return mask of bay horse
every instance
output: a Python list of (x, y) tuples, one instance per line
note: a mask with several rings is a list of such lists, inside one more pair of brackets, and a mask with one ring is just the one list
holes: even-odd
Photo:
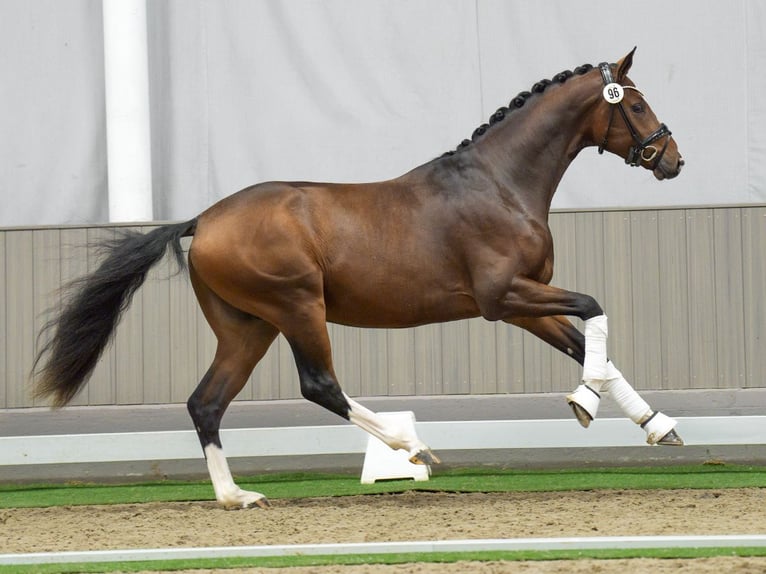
[[(615, 64), (585, 65), (535, 84), (499, 110), (456, 149), (389, 181), (358, 184), (268, 182), (250, 187), (223, 199), (190, 221), (161, 226), (145, 234), (129, 232), (108, 244), (104, 260), (93, 273), (75, 282), (61, 310), (40, 333), (52, 333), (35, 358), (36, 397), (52, 397), (54, 408), (67, 404), (88, 380), (134, 292), (141, 286), (149, 269), (171, 248), (181, 268), (186, 267), (179, 239), (193, 236), (188, 256), (188, 272), (197, 300), (218, 341), (213, 362), (186, 403), (203, 450), (218, 503), (226, 508), (268, 507), (264, 494), (242, 490), (233, 481), (218, 433), (222, 416), (279, 333), (289, 342), (297, 368), (302, 395), (366, 430), (394, 449), (406, 449), (413, 463), (434, 464), (440, 461), (413, 432), (398, 428), (347, 396), (340, 387), (333, 366), (326, 322), (370, 328), (399, 328), (478, 317), (522, 327), (583, 365), (582, 382), (567, 399), (580, 423), (586, 427), (596, 415), (601, 392), (609, 392), (630, 418), (646, 430), (649, 444), (681, 445), (673, 419), (651, 409), (606, 357), (607, 319), (595, 298), (549, 285), (553, 272), (553, 242), (548, 220), (552, 198), (567, 167), (584, 147), (595, 146), (624, 158), (627, 164), (648, 168), (659, 181), (678, 176), (684, 163), (673, 138), (627, 75), (636, 48)], [(585, 322), (584, 335), (566, 317), (577, 316)]]

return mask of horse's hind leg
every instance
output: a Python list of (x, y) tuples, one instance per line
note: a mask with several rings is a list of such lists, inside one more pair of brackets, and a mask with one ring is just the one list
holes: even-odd
[[(648, 403), (637, 393), (611, 361), (607, 360), (606, 369), (603, 380), (586, 380), (568, 397), (568, 401), (581, 425), (587, 427), (595, 417), (600, 400), (600, 393), (608, 392), (624, 413), (635, 423), (640, 425), (647, 433), (647, 443), (674, 446), (683, 445), (683, 441), (674, 430), (676, 422), (659, 411), (653, 411)], [(559, 350), (570, 356), (582, 365), (585, 359), (585, 337), (565, 316), (550, 316), (550, 317), (514, 319), (507, 321), (523, 328)]]
[(332, 363), (330, 342), (324, 318), (324, 307), (318, 301), (311, 310), (296, 313), (285, 326), (280, 323), (280, 328), (291, 346), (299, 375), (301, 392), (305, 398), (322, 406), (348, 420), (379, 439), (394, 450), (403, 449), (409, 453), (411, 462), (418, 464), (436, 464), (441, 462), (416, 435), (406, 428), (402, 428), (364, 407), (343, 393), (335, 375)]
[(242, 490), (234, 482), (223, 449), (219, 433), (221, 420), (228, 405), (244, 386), (255, 365), (263, 356), (279, 332), (276, 328), (264, 321), (233, 308), (220, 299), (199, 281), (192, 268), (191, 273), (193, 285), (202, 309), (218, 340), (218, 345), (213, 362), (188, 401), (187, 405), (205, 455), (208, 469), (218, 503), (228, 509), (268, 506), (268, 501), (261, 493)]

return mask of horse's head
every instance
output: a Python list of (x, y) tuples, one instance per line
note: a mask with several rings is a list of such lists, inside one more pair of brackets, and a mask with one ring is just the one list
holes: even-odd
[(603, 64), (599, 66), (603, 84), (603, 96), (599, 105), (604, 113), (599, 113), (594, 130), (599, 146), (599, 154), (606, 150), (620, 156), (630, 165), (644, 167), (652, 171), (658, 180), (676, 177), (680, 172), (684, 162), (670, 131), (664, 123), (660, 123), (642, 94), (627, 76), (633, 60), (635, 48), (614, 66)]

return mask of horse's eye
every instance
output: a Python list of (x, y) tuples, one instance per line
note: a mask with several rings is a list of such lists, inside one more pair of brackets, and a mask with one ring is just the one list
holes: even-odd
[(638, 102), (633, 104), (632, 103), (631, 110), (635, 113), (640, 114), (644, 112), (644, 107), (642, 103)]

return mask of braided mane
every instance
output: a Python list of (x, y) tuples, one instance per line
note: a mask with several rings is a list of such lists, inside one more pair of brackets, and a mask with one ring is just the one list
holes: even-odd
[(503, 106), (491, 115), (487, 123), (484, 123), (475, 129), (470, 139), (465, 139), (453, 150), (445, 152), (441, 157), (446, 157), (458, 153), (468, 147), (497, 123), (501, 121), (514, 110), (523, 107), (528, 99), (537, 94), (541, 94), (546, 90), (548, 86), (556, 84), (562, 84), (575, 75), (584, 75), (595, 67), (589, 64), (584, 64), (574, 69), (574, 71), (566, 70), (557, 74), (551, 79), (544, 79), (534, 84), (530, 91), (523, 91), (511, 100), (508, 106)]

